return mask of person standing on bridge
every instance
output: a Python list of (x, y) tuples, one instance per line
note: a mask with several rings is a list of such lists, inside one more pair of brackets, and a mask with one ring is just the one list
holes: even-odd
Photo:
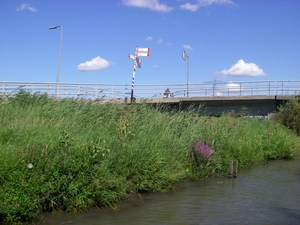
[(164, 98), (168, 98), (171, 97), (171, 93), (169, 89), (170, 88), (167, 88), (164, 93)]

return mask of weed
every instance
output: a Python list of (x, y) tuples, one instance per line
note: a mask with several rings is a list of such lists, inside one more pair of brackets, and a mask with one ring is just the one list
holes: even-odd
[(228, 160), (237, 159), (241, 168), (250, 164), (266, 160), (283, 158), (292, 159), (299, 156), (300, 148), (300, 140), (295, 134), (283, 126), (264, 120), (224, 115), (218, 118), (201, 116), (194, 111), (170, 112), (163, 106), (152, 107), (146, 104), (102, 104), (85, 100), (67, 99), (56, 100), (43, 95), (21, 92), (12, 98), (0, 100), (0, 218), (8, 223), (20, 224), (38, 219), (41, 212), (53, 212), (66, 211), (72, 213), (79, 213), (93, 206), (116, 208), (119, 201), (136, 192), (163, 192), (172, 189), (177, 182), (204, 178), (215, 172), (225, 172), (228, 168)]

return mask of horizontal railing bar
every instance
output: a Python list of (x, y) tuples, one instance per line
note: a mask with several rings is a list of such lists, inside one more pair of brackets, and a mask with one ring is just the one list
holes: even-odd
[[(289, 95), (300, 94), (300, 80), (282, 80), (278, 81), (266, 80), (262, 80), (258, 81), (234, 81), (230, 82), (214, 81), (201, 83), (179, 84), (135, 84), (134, 95), (135, 97), (150, 98), (159, 98), (164, 97), (164, 93), (167, 87), (171, 90), (171, 96), (181, 97), (196, 96), (243, 95), (262, 95), (287, 94)], [(59, 83), (57, 87), (55, 82), (30, 82), (8, 81), (0, 81), (0, 95), (11, 95), (21, 90), (27, 91), (31, 93), (46, 93), (49, 95), (54, 96), (57, 89), (60, 97), (70, 96), (88, 98), (112, 98), (129, 97), (131, 90), (131, 85), (127, 84), (117, 84), (83, 83)]]

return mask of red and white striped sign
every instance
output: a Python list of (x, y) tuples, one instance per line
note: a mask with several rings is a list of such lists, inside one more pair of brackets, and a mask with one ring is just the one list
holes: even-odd
[(136, 56), (146, 56), (146, 57), (150, 56), (150, 48), (142, 48), (136, 47)]

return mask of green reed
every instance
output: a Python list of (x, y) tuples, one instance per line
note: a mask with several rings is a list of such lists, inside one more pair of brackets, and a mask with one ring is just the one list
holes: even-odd
[[(51, 99), (44, 95), (31, 95), (25, 92), (21, 92), (13, 98), (0, 98), (0, 218), (8, 223), (20, 224), (38, 219), (41, 212), (52, 212), (67, 211), (73, 213), (79, 213), (94, 206), (117, 208), (120, 201), (132, 193), (149, 192), (162, 192), (173, 189), (176, 182), (202, 179), (215, 173), (227, 172), (228, 160), (238, 160), (241, 167), (245, 167), (251, 164), (272, 159), (292, 159), (300, 155), (300, 139), (293, 132), (282, 126), (262, 119), (238, 118), (227, 115), (218, 118), (202, 116), (194, 111), (172, 111), (162, 106), (153, 107), (146, 104), (100, 104), (99, 102), (73, 99)], [(207, 149), (214, 149), (208, 160), (197, 164), (191, 155), (195, 141), (204, 142)]]

